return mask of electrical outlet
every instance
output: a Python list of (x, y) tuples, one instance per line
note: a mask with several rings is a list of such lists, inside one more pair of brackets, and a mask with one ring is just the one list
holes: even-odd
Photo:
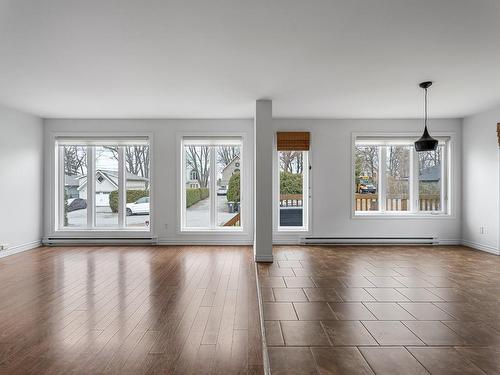
[(0, 250), (7, 250), (8, 248), (8, 244), (0, 244)]
[(166, 231), (167, 229), (168, 231), (168, 224), (166, 224), (164, 226)]
[(484, 235), (485, 233), (486, 235), (486, 230), (484, 226), (481, 226), (479, 232), (479, 233)]

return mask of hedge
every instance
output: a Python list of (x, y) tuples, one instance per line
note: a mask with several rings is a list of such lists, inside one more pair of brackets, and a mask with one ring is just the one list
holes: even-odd
[(66, 193), (64, 195), (64, 226), (68, 226), (68, 215), (67, 217), (68, 211), (68, 197)]
[(204, 199), (208, 198), (209, 194), (209, 189), (207, 188), (187, 188), (186, 191), (186, 208), (187, 208)]
[[(132, 203), (139, 199), (143, 197), (149, 196), (150, 193), (149, 190), (127, 190), (126, 193), (126, 203)], [(110, 207), (113, 213), (117, 213), (118, 211), (118, 191), (114, 191), (109, 194), (109, 201)]]
[(287, 172), (280, 172), (280, 194), (302, 194), (303, 190), (302, 186), (303, 178), (302, 174), (298, 174)]
[(238, 172), (232, 175), (229, 181), (227, 195), (227, 201), (230, 202), (240, 202), (240, 173)]

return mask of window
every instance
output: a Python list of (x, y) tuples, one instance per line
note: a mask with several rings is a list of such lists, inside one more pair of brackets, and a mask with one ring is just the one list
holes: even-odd
[(101, 228), (114, 227), (118, 227), (119, 220), (117, 207), (114, 207), (110, 200), (113, 199), (112, 192), (118, 192), (119, 186), (118, 175), (119, 177), (118, 164), (118, 157), (117, 148), (112, 145), (107, 145), (103, 146), (94, 146), (94, 156), (95, 166), (94, 170), (96, 183), (95, 184), (95, 197), (94, 201), (95, 209), (95, 226)]
[(126, 204), (125, 211), (126, 215), (125, 224), (127, 228), (146, 228), (150, 227), (150, 146), (139, 144), (137, 145), (128, 145), (123, 147), (125, 166), (125, 174), (126, 182), (125, 186), (126, 192)]
[(443, 187), (443, 158), (445, 151), (445, 147), (441, 145), (434, 151), (424, 152), (418, 153), (418, 192), (419, 196), (418, 207), (419, 211), (431, 211), (442, 211)]
[(150, 147), (147, 139), (108, 139), (104, 140), (88, 139), (62, 139), (57, 139), (57, 145), (60, 164), (60, 191), (58, 200), (59, 204), (58, 229), (92, 230), (97, 229), (128, 229), (149, 230), (150, 224), (150, 207), (149, 203), (150, 191)]
[(308, 151), (278, 151), (279, 169), (279, 229), (307, 230), (308, 225), (307, 214), (308, 190)]
[(59, 148), (64, 176), (64, 185), (61, 197), (63, 204), (63, 213), (62, 226), (69, 228), (85, 228), (87, 225), (87, 190), (83, 188), (86, 184), (87, 168), (87, 147), (75, 145), (66, 145)]
[(182, 142), (182, 189), (181, 212), (182, 230), (241, 230), (242, 226), (241, 214), (242, 210), (242, 199), (241, 182), (242, 178), (239, 166), (242, 159), (242, 142), (240, 138), (199, 138), (185, 137)]
[(308, 231), (308, 209), (309, 187), (309, 138), (310, 136), (308, 132), (277, 132), (277, 158), (278, 164), (277, 168), (278, 174), (277, 178), (278, 184), (278, 201), (277, 208), (278, 230), (289, 231)]
[(389, 138), (357, 137), (354, 146), (354, 210), (357, 215), (367, 215), (375, 213), (386, 214), (414, 214), (419, 213), (426, 214), (448, 214), (446, 177), (448, 173), (446, 159), (449, 147), (448, 137), (440, 139), (437, 151), (418, 153), (414, 150), (413, 139), (395, 138)]
[(410, 202), (410, 148), (407, 146), (388, 146), (381, 152), (385, 152), (384, 158), (385, 160), (385, 180), (383, 184), (386, 193), (385, 208), (386, 211), (410, 211)]

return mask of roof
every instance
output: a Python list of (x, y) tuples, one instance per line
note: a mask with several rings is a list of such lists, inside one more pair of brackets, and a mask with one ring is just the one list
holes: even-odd
[(419, 177), (419, 181), (430, 182), (432, 182), (439, 181), (441, 177), (441, 168), (440, 164), (435, 166), (423, 169)]
[(67, 186), (79, 186), (79, 176), (75, 176), (67, 175), (65, 173), (64, 181), (64, 185)]
[(240, 158), (238, 155), (234, 157), (222, 170), (222, 171), (226, 170), (229, 166), (233, 164), (234, 161), (235, 163), (235, 161), (240, 159)]
[[(97, 169), (95, 173), (99, 173), (102, 175), (107, 179), (114, 185), (118, 188), (118, 171), (114, 170)], [(126, 172), (126, 180), (135, 181), (141, 181), (148, 182), (149, 180), (148, 178), (136, 175), (129, 172)], [(81, 176), (77, 176), (78, 180), (85, 179), (81, 184), (80, 188), (87, 184), (87, 180), (86, 175), (79, 175)]]
[[(96, 172), (100, 172), (117, 183), (118, 181), (118, 171), (112, 170), (97, 169)], [(128, 180), (141, 181), (149, 181), (149, 179), (141, 176), (139, 176), (129, 172), (126, 172), (126, 179)]]

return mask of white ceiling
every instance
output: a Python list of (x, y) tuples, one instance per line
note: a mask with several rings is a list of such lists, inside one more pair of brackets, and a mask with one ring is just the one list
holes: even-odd
[(436, 117), (461, 117), (500, 103), (500, 0), (107, 0), (0, 0), (0, 103), (44, 117), (127, 118), (205, 118), (252, 117), (255, 99), (273, 98), (274, 116), (281, 117), (394, 118), (421, 116), (422, 94), (417, 85), (419, 81), (430, 79), (436, 81), (430, 92), (430, 113)]

